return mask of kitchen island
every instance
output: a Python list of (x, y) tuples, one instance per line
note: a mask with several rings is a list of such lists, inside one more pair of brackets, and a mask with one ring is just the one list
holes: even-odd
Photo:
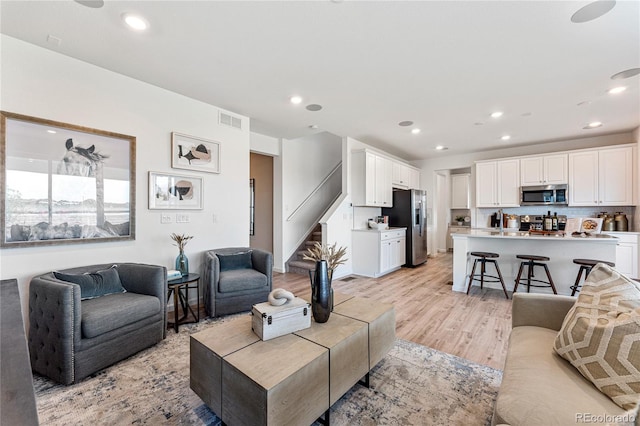
[[(453, 291), (466, 292), (468, 279), (473, 263), (469, 253), (473, 251), (493, 252), (499, 254), (498, 262), (508, 291), (513, 290), (521, 260), (516, 258), (517, 254), (549, 256), (550, 260), (547, 264), (556, 287), (558, 294), (571, 295), (570, 286), (574, 284), (579, 266), (573, 263), (573, 259), (585, 258), (616, 262), (617, 238), (607, 235), (599, 235), (584, 237), (577, 237), (554, 235), (531, 235), (527, 232), (517, 231), (502, 231), (471, 230), (467, 233), (452, 234), (453, 242)], [(546, 278), (543, 267), (535, 267), (536, 278)], [(532, 287), (532, 292), (553, 293), (550, 288)], [(500, 283), (485, 283), (486, 287), (501, 289)], [(495, 275), (495, 271), (492, 265), (488, 265), (486, 274)], [(518, 292), (526, 292), (525, 281), (521, 281)], [(479, 286), (479, 282), (474, 281), (473, 286)], [(525, 269), (522, 277), (527, 277)]]

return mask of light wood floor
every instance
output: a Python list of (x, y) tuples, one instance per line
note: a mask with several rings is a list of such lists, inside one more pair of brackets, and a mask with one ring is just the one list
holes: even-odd
[[(336, 291), (353, 295), (367, 297), (394, 305), (396, 312), (396, 334), (398, 338), (404, 339), (498, 369), (503, 368), (511, 325), (511, 300), (507, 300), (501, 290), (489, 289), (481, 290), (477, 287), (473, 287), (469, 296), (451, 290), (452, 268), (452, 254), (446, 253), (429, 259), (427, 264), (414, 268), (404, 268), (377, 279), (355, 276), (333, 281), (332, 286)], [(273, 273), (273, 288), (283, 288), (299, 295), (310, 292), (310, 277), (291, 273)]]

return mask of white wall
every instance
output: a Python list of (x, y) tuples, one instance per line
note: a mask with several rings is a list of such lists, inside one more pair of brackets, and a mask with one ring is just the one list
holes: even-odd
[(250, 147), (251, 151), (262, 154), (272, 156), (276, 156), (280, 155), (280, 139), (272, 137), (253, 132), (250, 132)]
[[(230, 246), (249, 246), (249, 119), (243, 116), (243, 130), (218, 125), (218, 108), (6, 36), (0, 36), (2, 65), (0, 106), (3, 110), (137, 137), (136, 186), (136, 241), (64, 245), (44, 247), (3, 249), (0, 255), (0, 275), (2, 279), (18, 278), (23, 304), (23, 312), (27, 312), (28, 282), (34, 275), (57, 269), (99, 263), (131, 261), (158, 264), (172, 268), (177, 251), (169, 237), (172, 232), (185, 233), (196, 237), (185, 247), (192, 271), (200, 271), (202, 252), (212, 248)], [(148, 171), (195, 175), (203, 177), (204, 209), (185, 211), (190, 217), (190, 223), (160, 224), (160, 210), (148, 210)], [(171, 135), (173, 131), (215, 140), (221, 143), (221, 174), (199, 173), (171, 169), (170, 152)], [(212, 221), (215, 213), (217, 222)]]
[[(281, 154), (278, 161), (274, 161), (274, 166), (280, 170), (274, 174), (274, 185), (281, 184), (281, 200), (276, 200), (280, 205), (273, 209), (281, 211), (281, 215), (274, 214), (275, 220), (280, 223), (274, 227), (274, 234), (281, 228), (282, 242), (274, 237), (274, 267), (280, 271), (284, 270), (284, 264), (296, 249), (301, 239), (306, 235), (307, 229), (294, 220), (288, 222), (287, 219), (317, 186), (335, 167), (342, 160), (342, 138), (324, 131), (313, 135), (296, 139), (281, 141)], [(281, 244), (276, 249), (275, 244)], [(279, 172), (282, 176), (277, 176)]]
[[(640, 205), (640, 126), (633, 131), (632, 136), (632, 140), (637, 143), (636, 155), (637, 154), (636, 174), (634, 178), (636, 182), (636, 188), (637, 192), (636, 197), (636, 203)], [(633, 223), (634, 223), (636, 231), (640, 231), (640, 207), (636, 207), (636, 209)]]

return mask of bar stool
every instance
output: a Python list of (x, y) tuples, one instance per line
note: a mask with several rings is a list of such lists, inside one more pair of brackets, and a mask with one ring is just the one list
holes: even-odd
[(577, 291), (581, 288), (580, 282), (583, 272), (585, 272), (584, 280), (586, 280), (593, 267), (598, 263), (603, 263), (609, 266), (614, 267), (616, 263), (606, 261), (590, 259), (573, 259), (573, 263), (576, 264), (581, 265), (576, 279), (574, 285), (569, 287), (573, 290), (572, 291), (571, 296), (574, 296)]
[[(513, 292), (515, 293), (520, 283), (523, 270), (526, 265), (528, 269), (526, 281), (527, 288), (527, 292), (530, 292), (530, 287), (550, 287), (555, 295), (557, 292), (552, 278), (549, 271), (547, 264), (541, 262), (546, 262), (550, 260), (550, 257), (535, 255), (516, 255), (516, 258), (523, 260), (520, 265)], [(548, 281), (534, 279), (534, 266), (543, 266), (547, 276)], [(533, 282), (539, 283), (541, 284), (530, 284)]]
[[(480, 281), (480, 287), (482, 290), (484, 282), (500, 282), (502, 286), (506, 298), (509, 299), (502, 275), (496, 260), (494, 259), (500, 256), (496, 253), (486, 252), (470, 252), (470, 255), (477, 257), (474, 262), (468, 285), (467, 294), (469, 294), (473, 281)], [(496, 269), (498, 276), (486, 274), (486, 263), (493, 263)], [(481, 270), (480, 274), (475, 274), (476, 266), (479, 261), (481, 265)], [(484, 277), (493, 278), (488, 280)], [(474, 278), (479, 275), (480, 278)]]

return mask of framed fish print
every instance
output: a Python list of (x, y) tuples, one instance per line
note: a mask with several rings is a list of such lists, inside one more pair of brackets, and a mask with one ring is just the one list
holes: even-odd
[(154, 172), (149, 172), (149, 209), (169, 209), (173, 210), (188, 209), (203, 209), (203, 180), (199, 177), (169, 174)]
[(8, 112), (0, 111), (1, 140), (0, 149), (0, 245), (5, 248), (61, 244), (106, 242), (135, 239), (135, 160), (136, 138), (132, 136)]
[(214, 141), (174, 132), (172, 134), (172, 168), (184, 169), (194, 171), (199, 171), (213, 173), (220, 173), (220, 143)]

